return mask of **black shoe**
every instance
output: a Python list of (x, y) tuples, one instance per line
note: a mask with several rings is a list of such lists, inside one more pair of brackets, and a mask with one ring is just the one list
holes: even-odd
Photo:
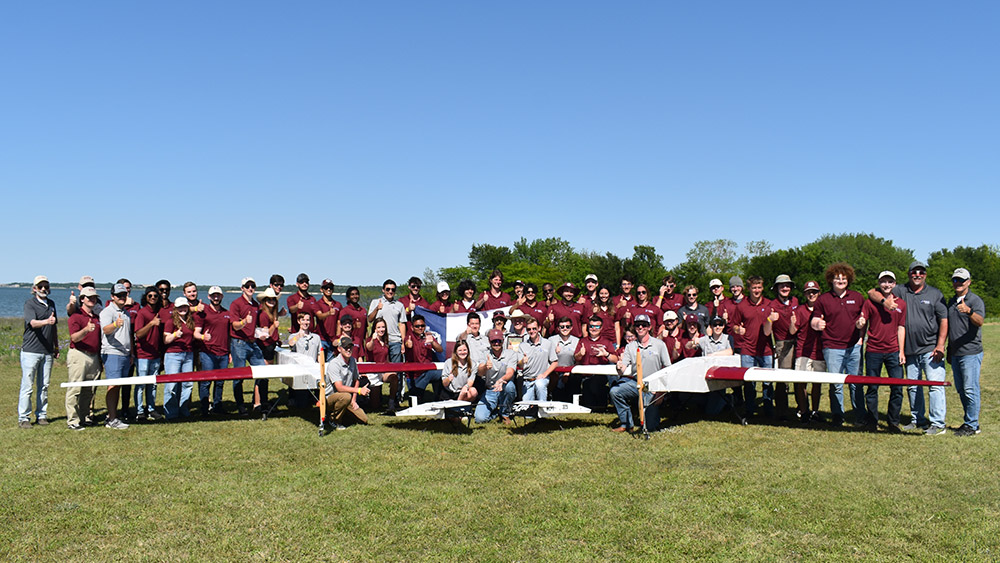
[(156, 421), (164, 419), (164, 415), (161, 414), (155, 410), (148, 412), (148, 418), (151, 420)]
[(249, 414), (247, 409), (245, 405), (239, 405), (238, 407), (238, 411), (240, 416), (246, 416)]
[(888, 424), (887, 429), (886, 429), (888, 433), (895, 434), (902, 434), (903, 430), (897, 425), (892, 424)]
[(76, 424), (68, 424), (68, 429), (74, 431), (81, 431), (84, 429), (83, 426)]
[(834, 416), (831, 424), (834, 426), (842, 426), (844, 422), (843, 418), (840, 416)]

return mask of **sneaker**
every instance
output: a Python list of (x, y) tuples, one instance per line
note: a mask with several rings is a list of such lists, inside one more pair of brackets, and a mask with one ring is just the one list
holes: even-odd
[(342, 425), (338, 423), (334, 425), (334, 430), (346, 430), (347, 428), (347, 426)]
[(148, 413), (148, 418), (151, 420), (156, 421), (161, 420), (165, 417), (162, 414), (154, 410)]
[(130, 426), (117, 418), (108, 421), (105, 425), (106, 428), (121, 430), (127, 429)]
[(915, 423), (912, 422), (902, 427), (903, 432), (904, 431), (912, 431), (917, 429), (920, 427)]
[(901, 428), (897, 425), (891, 424), (889, 424), (886, 429), (888, 433), (895, 434), (899, 434), (903, 432)]
[(32, 426), (29, 420), (22, 420), (18, 422), (18, 427), (22, 429), (32, 429)]
[(809, 422), (813, 422), (822, 423), (823, 419), (822, 415), (817, 411), (814, 410), (809, 413), (808, 420)]
[(145, 423), (147, 420), (147, 416), (145, 413), (141, 413), (136, 416), (136, 422), (141, 423)]
[(967, 424), (963, 424), (962, 426), (953, 432), (953, 435), (963, 437), (968, 436), (972, 436), (980, 433), (980, 429), (975, 429)]
[(618, 426), (614, 428), (613, 427), (612, 432), (619, 433), (623, 433), (628, 431), (628, 429), (624, 426)]
[(46, 418), (42, 417), (44, 418), (37, 418), (35, 423), (41, 426), (46, 426), (50, 423), (49, 422)]
[(68, 424), (68, 429), (74, 431), (81, 431), (85, 428), (84, 427), (78, 424)]
[(947, 433), (945, 427), (941, 426), (930, 426), (925, 432), (925, 434), (931, 436), (938, 435)]

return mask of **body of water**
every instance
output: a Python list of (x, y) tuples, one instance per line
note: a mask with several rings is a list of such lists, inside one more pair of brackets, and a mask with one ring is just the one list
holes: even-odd
[[(23, 318), (24, 304), (31, 296), (31, 287), (22, 288), (0, 287), (0, 317), (8, 317)], [(49, 297), (56, 304), (57, 316), (61, 321), (65, 320), (65, 307), (69, 300), (71, 290), (63, 289), (53, 289)], [(223, 306), (228, 309), (231, 303), (241, 295), (238, 293), (224, 293)], [(110, 298), (110, 289), (98, 290), (102, 304)], [(171, 300), (182, 295), (180, 288), (176, 288), (171, 291)], [(142, 299), (142, 291), (133, 290), (132, 295), (133, 299), (138, 300)], [(283, 294), (280, 298), (280, 303), (283, 307), (288, 294)], [(335, 294), (334, 298), (343, 304), (344, 296)], [(200, 298), (207, 301), (207, 295), (199, 294)], [(314, 294), (317, 298), (321, 297), (318, 291)], [(74, 290), (74, 294), (79, 298), (79, 292)]]

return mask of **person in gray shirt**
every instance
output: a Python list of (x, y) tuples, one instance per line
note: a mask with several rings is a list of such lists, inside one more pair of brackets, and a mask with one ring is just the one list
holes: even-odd
[(955, 386), (964, 409), (964, 421), (961, 427), (953, 432), (957, 436), (970, 436), (980, 433), (979, 419), (980, 401), (980, 372), (984, 354), (981, 331), (985, 315), (985, 305), (981, 298), (970, 291), (971, 279), (969, 271), (964, 268), (958, 268), (953, 272), (952, 279), (955, 295), (948, 303), (948, 346), (947, 355), (952, 367)]
[(350, 337), (344, 335), (337, 343), (338, 355), (330, 362), (326, 364), (326, 385), (325, 389), (328, 417), (334, 422), (337, 429), (345, 428), (342, 424), (345, 413), (350, 412), (361, 424), (366, 424), (368, 420), (366, 414), (359, 406), (356, 399), (357, 395), (367, 396), (370, 391), (368, 387), (359, 385), (359, 374), (356, 361), (352, 356), (354, 344)]
[(35, 277), (32, 288), (32, 295), (24, 304), (24, 326), (20, 361), (22, 369), (22, 376), (18, 404), (18, 426), (23, 429), (32, 429), (30, 421), (32, 386), (35, 390), (35, 408), (36, 424), (47, 425), (47, 395), (53, 362), (59, 355), (57, 321), (54, 302), (49, 298), (50, 284), (46, 276), (39, 275)]
[(724, 334), (726, 322), (721, 316), (715, 316), (710, 320), (709, 327), (710, 325), (709, 334), (701, 337), (696, 341), (696, 346), (700, 349), (702, 356), (722, 356), (733, 355), (733, 351), (728, 336)]
[(389, 354), (389, 362), (400, 363), (404, 361), (403, 357), (402, 344), (406, 338), (406, 330), (407, 314), (405, 305), (396, 298), (397, 284), (391, 279), (386, 279), (382, 285), (383, 296), (372, 301), (368, 309), (368, 322), (372, 323), (378, 318), (386, 319)]
[(513, 380), (519, 354), (513, 350), (504, 348), (504, 331), (493, 329), (488, 334), (490, 349), (486, 361), (478, 367), (479, 375), (484, 381), (485, 391), (476, 407), (475, 414), (476, 423), (484, 423), (496, 418), (499, 413), (506, 425), (510, 423), (510, 407), (516, 394), (516, 388)]
[(533, 318), (527, 321), (528, 338), (520, 344), (519, 348), (521, 356), (518, 362), (518, 367), (522, 369), (523, 383), (522, 401), (536, 400), (541, 401), (547, 401), (548, 377), (554, 370), (558, 363), (558, 357), (550, 341), (542, 338), (538, 321)]
[[(128, 291), (123, 283), (116, 283), (112, 289), (112, 299), (110, 305), (102, 309), (99, 315), (101, 330), (101, 358), (107, 380), (127, 378), (131, 367), (131, 351), (132, 331), (130, 315), (123, 309), (128, 298)], [(114, 429), (125, 429), (129, 426), (118, 417), (118, 408), (120, 385), (110, 385), (106, 392), (106, 402), (108, 414), (105, 426)]]
[[(635, 426), (632, 416), (632, 405), (638, 403), (639, 391), (636, 383), (637, 371), (637, 359), (641, 353), (644, 377), (672, 364), (665, 343), (661, 340), (650, 336), (651, 321), (647, 315), (641, 314), (636, 316), (633, 325), (637, 335), (636, 340), (629, 342), (617, 363), (617, 371), (622, 376), (608, 382), (611, 386), (610, 395), (619, 417), (620, 425), (612, 430), (616, 432), (625, 432)], [(653, 404), (653, 394), (643, 391), (643, 397), (646, 408), (646, 431), (655, 431), (659, 425), (659, 408)]]
[(481, 333), (481, 326), (482, 320), (478, 312), (469, 312), (467, 315), (467, 329), (458, 336), (457, 340), (466, 340), (469, 347), (470, 356), (473, 368), (477, 369), (479, 365), (486, 361), (486, 356), (489, 349), (489, 344), (485, 335)]
[[(884, 297), (877, 287), (868, 292), (869, 299), (890, 311), (896, 308), (896, 299), (902, 299), (906, 305), (904, 352), (906, 363), (906, 378), (917, 380), (923, 375), (930, 381), (944, 381), (946, 376), (945, 363), (945, 344), (948, 334), (948, 314), (944, 298), (940, 290), (926, 284), (926, 263), (915, 261), (910, 264), (908, 284), (895, 286), (890, 296)], [(911, 422), (902, 428), (908, 431), (924, 427), (928, 436), (944, 433), (946, 409), (944, 386), (932, 386), (928, 388), (929, 418), (925, 416), (924, 395), (921, 387), (909, 386), (908, 391), (911, 414)]]

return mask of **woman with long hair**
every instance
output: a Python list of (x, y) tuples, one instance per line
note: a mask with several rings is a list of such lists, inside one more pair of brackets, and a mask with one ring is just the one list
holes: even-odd
[[(260, 305), (255, 333), (255, 339), (261, 351), (266, 364), (273, 364), (275, 359), (275, 348), (280, 341), (279, 328), (280, 319), (277, 295), (270, 286), (258, 296)], [(253, 410), (258, 413), (263, 409), (266, 403), (269, 388), (267, 379), (256, 379), (254, 387)]]
[(478, 393), (474, 386), (475, 376), (471, 359), (469, 346), (467, 340), (460, 340), (455, 343), (452, 355), (444, 364), (442, 371), (442, 388), (440, 400), (454, 399), (472, 402), (478, 397)]
[[(166, 374), (184, 373), (193, 371), (194, 367), (193, 358), (194, 320), (186, 297), (180, 296), (174, 302), (174, 306), (163, 328), (163, 341), (166, 346), (164, 358), (164, 370)], [(167, 383), (164, 387), (164, 412), (168, 420), (190, 416), (189, 405), (194, 382), (181, 382), (179, 383)]]
[(476, 301), (475, 292), (476, 294), (476, 284), (470, 280), (463, 280), (458, 287), (458, 297), (453, 306), (452, 312), (459, 313), (465, 313), (478, 310), (475, 305)]
[[(379, 317), (374, 322), (371, 335), (365, 342), (364, 346), (371, 361), (377, 363), (389, 363), (389, 354), (387, 324), (384, 318)], [(371, 387), (374, 380), (381, 376), (382, 381), (389, 381), (390, 387), (389, 411), (394, 411), (397, 404), (398, 382), (397, 373), (369, 374), (361, 378), (368, 380), (367, 386)], [(378, 391), (369, 394), (369, 411), (373, 411), (380, 407), (382, 391), (380, 385)]]
[(599, 316), (602, 321), (602, 328), (600, 336), (612, 342), (620, 342), (620, 327), (615, 326), (614, 320), (615, 316), (615, 310), (610, 289), (605, 285), (601, 285), (596, 292), (596, 298), (593, 302), (592, 314)]
[[(145, 290), (142, 300), (142, 307), (136, 315), (134, 333), (137, 362), (137, 376), (157, 375), (161, 367), (163, 355), (163, 324), (159, 315), (162, 305), (161, 294), (155, 286), (149, 286)], [(136, 420), (142, 422), (148, 419), (157, 420), (163, 417), (155, 410), (156, 384), (134, 386), (134, 402), (136, 406)]]

